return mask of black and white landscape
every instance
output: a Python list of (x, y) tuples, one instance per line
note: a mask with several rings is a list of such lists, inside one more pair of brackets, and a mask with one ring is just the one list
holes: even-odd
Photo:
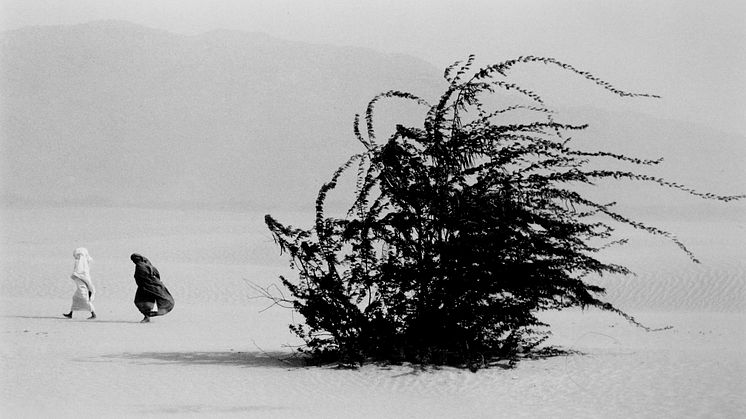
[[(278, 275), (294, 277), (263, 222), (267, 212), (302, 228), (312, 224), (317, 190), (349, 156), (364, 149), (353, 133), (353, 120), (376, 94), (391, 90), (406, 91), (435, 102), (445, 86), (443, 67), (474, 52), (483, 65), (528, 54), (552, 55), (630, 91), (660, 94), (662, 99), (614, 97), (578, 77), (538, 65), (517, 67), (509, 74), (523, 85), (545, 93), (560, 122), (590, 124), (587, 130), (572, 135), (575, 146), (664, 161), (646, 173), (719, 195), (746, 194), (743, 53), (743, 28), (732, 23), (745, 7), (731, 2), (614, 6), (604, 9), (581, 2), (530, 2), (523, 6), (477, 2), (456, 9), (445, 2), (363, 2), (355, 6), (321, 2), (251, 2), (160, 2), (158, 7), (138, 2), (2, 2), (0, 10), (0, 128), (0, 329), (0, 417), (260, 417), (264, 418), (497, 417), (744, 417), (746, 386), (746, 204), (705, 201), (681, 192), (633, 182), (600, 183), (589, 192), (599, 200), (616, 201), (624, 214), (675, 234), (702, 262), (696, 265), (670, 241), (622, 227), (628, 246), (607, 250), (607, 260), (629, 266), (636, 276), (606, 276), (592, 279), (607, 288), (606, 298), (648, 326), (673, 328), (649, 333), (608, 312), (571, 310), (541, 314), (554, 333), (547, 343), (569, 351), (563, 356), (523, 360), (515, 369), (489, 368), (474, 373), (450, 367), (422, 369), (411, 365), (366, 365), (356, 370), (306, 366), (291, 354), (300, 342), (286, 327), (300, 316), (257, 297), (249, 282), (263, 287), (279, 284)], [(142, 326), (134, 304), (133, 251), (150, 257), (177, 301), (173, 313)], [(60, 316), (70, 308), (72, 251), (82, 245), (90, 250), (98, 318), (91, 322), (78, 312), (71, 321)], [(386, 139), (396, 124), (421, 125), (425, 110), (395, 99), (377, 104), (379, 139)], [(355, 179), (349, 175), (330, 199), (330, 210), (345, 213)]]

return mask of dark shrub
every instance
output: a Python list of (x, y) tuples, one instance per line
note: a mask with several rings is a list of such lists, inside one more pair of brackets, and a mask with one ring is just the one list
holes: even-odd
[[(531, 350), (546, 337), (535, 314), (542, 310), (593, 306), (631, 318), (600, 298), (605, 290), (584, 280), (590, 276), (630, 273), (625, 267), (602, 262), (595, 257), (600, 248), (625, 242), (615, 239), (613, 224), (623, 223), (670, 239), (696, 262), (690, 251), (670, 233), (636, 222), (614, 211), (613, 205), (594, 202), (572, 188), (572, 184), (588, 184), (606, 178), (651, 182), (704, 198), (726, 201), (742, 198), (698, 193), (680, 185), (632, 171), (589, 169), (590, 162), (609, 158), (638, 168), (659, 163), (606, 152), (584, 152), (571, 147), (566, 133), (586, 127), (559, 123), (538, 94), (504, 80), (513, 65), (536, 62), (556, 66), (578, 75), (619, 96), (652, 96), (624, 92), (604, 81), (553, 59), (527, 56), (497, 64), (469, 73), (473, 56), (464, 64), (456, 63), (444, 71), (448, 87), (434, 106), (411, 94), (392, 90), (372, 98), (365, 114), (366, 135), (361, 132), (359, 115), (355, 117), (354, 133), (365, 149), (340, 167), (318, 193), (315, 226), (309, 230), (286, 227), (267, 214), (266, 222), (281, 249), (290, 255), (299, 280), (280, 279), (293, 296), (289, 299), (266, 294), (277, 302), (289, 303), (306, 321), (290, 328), (308, 344), (304, 350), (319, 359), (334, 359), (349, 366), (368, 360), (444, 364), (477, 368), (499, 359), (515, 360), (519, 353)], [(372, 128), (375, 103), (384, 98), (401, 98), (428, 107), (422, 127), (396, 126), (393, 136), (379, 143)], [(356, 167), (358, 180), (354, 201), (345, 219), (327, 217), (323, 209), (327, 193), (335, 187), (342, 173)], [(524, 97), (526, 103), (488, 110), (483, 98), (506, 90)]]

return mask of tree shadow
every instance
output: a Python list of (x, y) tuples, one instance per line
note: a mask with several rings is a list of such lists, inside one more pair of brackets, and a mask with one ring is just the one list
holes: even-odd
[(122, 359), (136, 361), (140, 363), (149, 364), (212, 365), (221, 365), (247, 367), (268, 367), (289, 369), (302, 368), (307, 366), (304, 358), (287, 352), (255, 352), (233, 351), (219, 352), (197, 351), (187, 352), (147, 352), (104, 355), (103, 358), (112, 359)]
[[(278, 351), (267, 352), (261, 351), (189, 351), (187, 352), (153, 352), (125, 353), (105, 355), (101, 357), (110, 360), (128, 360), (149, 365), (175, 364), (180, 365), (222, 365), (231, 366), (294, 369), (307, 368), (324, 368), (324, 365), (315, 365), (309, 364), (308, 359), (302, 355)], [(411, 370), (393, 376), (398, 377), (436, 372), (444, 368), (453, 368), (468, 371), (469, 367), (462, 367), (435, 365), (423, 365), (407, 363), (395, 364), (380, 362), (370, 362), (369, 365), (374, 365), (382, 370), (389, 370), (393, 367), (403, 367)], [(531, 361), (575, 355), (584, 355), (581, 351), (552, 346), (527, 353), (520, 357), (523, 361)], [(503, 360), (495, 360), (485, 365), (481, 365), (479, 369), (503, 369), (508, 370), (514, 368), (516, 364)]]
[(586, 355), (582, 352), (571, 348), (567, 348), (559, 346), (548, 346), (539, 348), (529, 352), (523, 356), (524, 359), (533, 360), (537, 360), (548, 359), (558, 357), (564, 357), (572, 355)]
[(376, 363), (381, 369), (390, 369), (392, 366), (405, 367), (410, 370), (393, 376), (395, 378), (433, 373), (448, 368), (464, 371), (470, 371), (474, 373), (480, 370), (492, 370), (496, 369), (511, 370), (517, 366), (519, 361), (522, 362), (544, 360), (554, 358), (565, 357), (577, 355), (587, 355), (584, 353), (574, 349), (557, 346), (547, 346), (516, 355), (516, 359), (498, 358), (492, 359), (470, 365), (447, 365), (425, 364), (415, 364), (407, 362), (394, 364), (382, 362)]

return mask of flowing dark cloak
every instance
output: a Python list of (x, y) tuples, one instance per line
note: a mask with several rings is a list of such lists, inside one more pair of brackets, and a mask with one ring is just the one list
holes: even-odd
[[(150, 262), (147, 258), (137, 254), (134, 254), (130, 257), (135, 264), (135, 270), (134, 277), (138, 288), (135, 295), (134, 303), (140, 312), (147, 316), (160, 316), (169, 313), (173, 308), (175, 303), (173, 297), (165, 286), (161, 281), (159, 272)], [(157, 310), (153, 309), (157, 306)]]

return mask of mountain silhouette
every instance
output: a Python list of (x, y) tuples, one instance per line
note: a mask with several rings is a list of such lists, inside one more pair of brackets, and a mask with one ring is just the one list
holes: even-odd
[[(355, 113), (363, 113), (370, 98), (391, 89), (410, 92), (434, 101), (445, 86), (441, 69), (414, 57), (359, 48), (317, 45), (283, 40), (259, 33), (220, 30), (193, 36), (175, 34), (119, 21), (100, 21), (81, 25), (32, 27), (0, 33), (0, 133), (2, 137), (1, 198), (4, 204), (111, 205), (209, 207), (230, 207), (266, 211), (278, 208), (312, 210), (317, 190), (350, 155), (363, 149), (353, 136), (352, 124)], [(746, 143), (742, 135), (725, 133), (689, 122), (665, 120), (628, 112), (612, 113), (589, 107), (557, 114), (559, 121), (591, 124), (589, 130), (573, 135), (579, 148), (626, 153), (643, 158), (665, 157), (664, 164), (652, 169), (654, 174), (719, 194), (738, 194), (746, 190), (743, 166)], [(697, 200), (677, 192), (656, 202), (636, 185), (622, 182), (612, 188), (600, 184), (600, 199), (629, 201), (632, 205), (671, 209)], [(380, 104), (376, 128), (391, 129), (395, 123), (421, 122), (425, 110), (393, 100)]]
[(286, 41), (258, 33), (215, 31), (196, 36), (179, 35), (118, 21), (103, 21), (71, 26), (30, 27), (2, 33), (0, 38), (2, 138), (2, 191), (5, 202), (111, 205), (241, 205), (248, 209), (282, 206), (312, 206), (317, 190), (334, 169), (362, 147), (354, 138), (352, 124), (355, 113), (362, 113), (373, 95), (393, 89), (436, 93), (441, 86), (440, 69), (410, 56), (386, 54), (367, 49), (325, 46)]

